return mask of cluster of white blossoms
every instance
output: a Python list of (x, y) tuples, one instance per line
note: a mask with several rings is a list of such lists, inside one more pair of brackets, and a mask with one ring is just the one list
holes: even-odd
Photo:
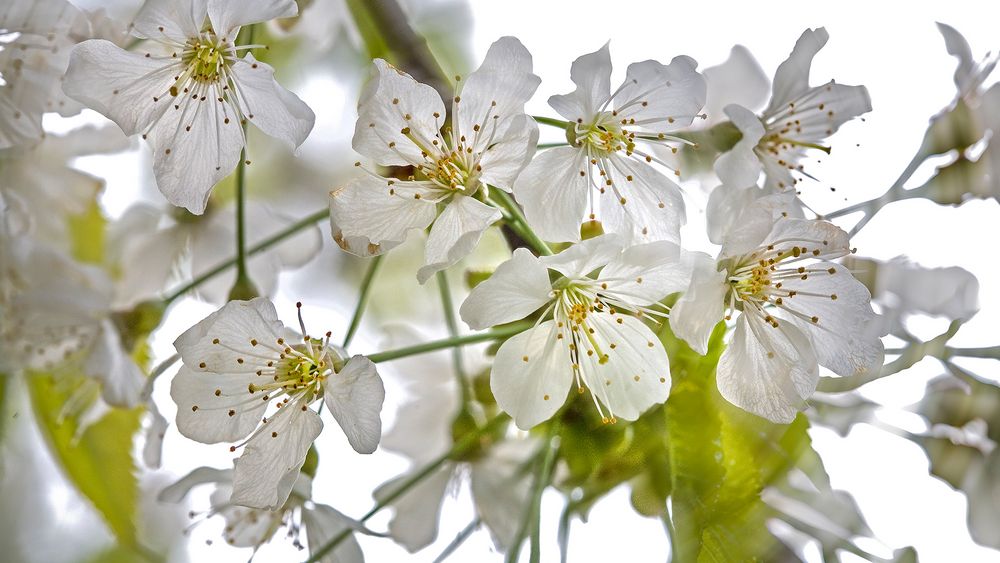
[[(525, 110), (542, 83), (527, 48), (511, 36), (493, 42), (477, 70), (454, 78), (447, 95), (379, 58), (360, 96), (352, 145), (363, 160), (328, 194), (331, 239), (346, 252), (370, 259), (419, 238), (425, 255), (414, 273), (420, 284), (464, 263), (491, 229), (503, 232), (511, 250), (497, 266), (471, 282), (457, 315), (476, 335), (451, 334), (451, 340), (355, 356), (330, 342), (335, 332), (309, 333), (298, 306), (298, 331), (285, 327), (272, 301), (282, 271), (307, 263), (324, 246), (316, 220), (294, 221), (243, 194), (249, 124), (295, 151), (310, 135), (316, 117), (302, 100), (275, 80), (273, 68), (253, 56), (255, 25), (298, 14), (295, 0), (145, 0), (130, 25), (78, 10), (63, 0), (10, 1), (0, 11), (0, 373), (27, 374), (70, 367), (86, 381), (78, 396), (100, 397), (101, 408), (146, 406), (152, 415), (145, 458), (155, 460), (167, 424), (151, 400), (153, 381), (178, 359), (182, 365), (168, 384), (179, 434), (203, 444), (226, 444), (234, 467), (197, 470), (161, 494), (161, 500), (180, 501), (195, 484), (215, 483), (210, 515), (223, 515), (229, 544), (256, 548), (285, 528), (296, 541), (304, 528), (311, 551), (351, 531), (369, 533), (362, 524), (311, 500), (316, 468), (308, 459), (329, 412), (356, 453), (372, 454), (382, 442), (382, 412), (386, 391), (375, 363), (473, 342), (496, 342), (486, 355), (488, 386), (462, 391), (423, 379), (386, 437), (386, 448), (425, 463), (461, 440), (460, 428), (486, 432), (486, 411), (504, 411), (523, 432), (555, 418), (573, 400), (606, 424), (635, 420), (668, 400), (681, 374), (671, 372), (671, 349), (708, 356), (722, 398), (774, 423), (791, 423), (807, 407), (822, 375), (863, 376), (883, 367), (883, 334), (903, 332), (901, 315), (924, 311), (963, 320), (975, 313), (976, 282), (966, 271), (928, 272), (899, 261), (881, 266), (879, 308), (902, 302), (898, 316), (876, 314), (868, 288), (852, 274), (849, 234), (811, 210), (802, 184), (823, 174), (804, 164), (813, 151), (830, 152), (829, 137), (872, 107), (865, 87), (809, 82), (812, 60), (829, 39), (825, 29), (806, 30), (770, 81), (741, 46), (724, 65), (700, 71), (691, 56), (632, 63), (615, 86), (609, 44), (576, 59), (569, 70), (575, 91), (547, 98), (557, 117), (532, 116)], [(504, 428), (478, 441), (475, 455), (446, 457), (414, 487), (410, 470), (375, 492), (398, 510), (387, 532), (410, 551), (433, 542), (443, 495), (456, 475), (470, 474), (477, 518), (489, 527), (500, 550), (517, 543), (531, 488), (525, 467), (541, 458), (542, 441)], [(84, 256), (103, 181), (72, 167), (75, 157), (127, 150), (134, 135), (151, 148), (153, 177), (166, 202), (134, 205), (100, 231), (99, 252)], [(982, 88), (996, 60), (976, 64), (962, 36), (942, 25), (949, 52), (959, 57), (957, 108), (964, 103), (989, 126), (1000, 122), (1000, 87)], [(149, 376), (146, 340), (172, 303), (187, 292), (223, 306), (175, 338), (176, 358)], [(704, 213), (713, 255), (683, 239), (690, 154), (707, 162), (697, 179), (712, 188)], [(46, 136), (41, 119), (46, 111), (70, 115), (89, 107), (116, 124)], [(961, 194), (1000, 195), (1000, 150), (988, 143), (975, 164), (981, 173)], [(900, 278), (916, 276), (964, 288), (962, 301), (932, 302), (914, 296)], [(362, 561), (359, 544), (351, 537), (322, 557), (324, 561)], [(418, 402), (442, 427), (430, 438), (424, 420), (408, 422), (407, 409)], [(233, 279), (250, 278), (261, 297), (230, 300)], [(213, 188), (238, 169), (236, 201), (213, 195)], [(195, 279), (180, 290), (164, 293), (180, 277)], [(402, 483), (414, 491), (403, 499), (394, 493)], [(714, 131), (722, 145), (702, 146)], [(365, 311), (366, 284), (354, 321)]]

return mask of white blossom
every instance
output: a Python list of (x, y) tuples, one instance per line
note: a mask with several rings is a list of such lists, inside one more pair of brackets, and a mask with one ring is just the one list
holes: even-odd
[(308, 406), (321, 399), (345, 433), (352, 447), (361, 454), (375, 451), (381, 435), (380, 413), (385, 390), (373, 363), (362, 355), (347, 358), (329, 345), (330, 332), (325, 339), (287, 333), (270, 301), (262, 297), (247, 301), (232, 301), (179, 336), (174, 344), (184, 364), (171, 384), (171, 396), (178, 407), (177, 426), (182, 435), (203, 443), (232, 442), (246, 438), (238, 447), (246, 446), (244, 453), (235, 461), (233, 502), (245, 506), (275, 510), (285, 502), (309, 448), (324, 426), (319, 415)]
[[(474, 289), (459, 310), (464, 321), (475, 330), (519, 320), (544, 307), (537, 325), (505, 341), (498, 350), (491, 374), (491, 388), (499, 406), (513, 417), (518, 427), (526, 430), (549, 418), (562, 406), (574, 380), (580, 393), (587, 387), (605, 422), (613, 422), (619, 417), (632, 421), (652, 405), (666, 401), (670, 388), (669, 364), (664, 347), (655, 334), (640, 320), (643, 315), (659, 313), (653, 308), (660, 299), (687, 286), (690, 274), (690, 257), (668, 240), (625, 248), (619, 235), (610, 234), (583, 241), (554, 256), (537, 258), (524, 249), (515, 250), (513, 258), (499, 266), (492, 276)], [(561, 275), (554, 283), (549, 280), (550, 269)]]
[[(205, 484), (214, 485), (210, 498), (211, 509), (203, 514), (191, 512), (192, 518), (206, 519), (221, 515), (225, 523), (223, 538), (232, 547), (252, 548), (255, 552), (264, 544), (277, 539), (279, 531), (284, 530), (295, 548), (305, 549), (300, 535), (304, 530), (310, 555), (345, 530), (366, 531), (360, 523), (346, 516), (330, 506), (312, 501), (312, 479), (303, 473), (298, 475), (287, 500), (278, 509), (270, 510), (242, 506), (231, 501), (234, 475), (232, 470), (221, 470), (208, 467), (198, 467), (173, 484), (163, 489), (158, 496), (158, 501), (180, 503), (193, 488)], [(324, 563), (363, 563), (364, 557), (356, 538), (351, 534), (334, 549), (318, 561)]]
[(778, 67), (773, 78), (771, 101), (760, 117), (743, 106), (732, 104), (725, 107), (725, 113), (743, 135), (735, 146), (716, 160), (715, 171), (724, 184), (743, 187), (756, 184), (762, 170), (766, 176), (766, 187), (773, 191), (793, 189), (801, 176), (809, 176), (801, 163), (810, 149), (831, 152), (825, 141), (843, 124), (872, 109), (866, 87), (841, 85), (833, 81), (817, 86), (809, 86), (810, 70), (813, 58), (830, 37), (824, 28), (814, 30), (808, 29), (801, 35), (789, 57)]
[(518, 178), (513, 189), (530, 225), (543, 239), (553, 241), (580, 241), (580, 225), (584, 218), (601, 221), (606, 231), (618, 233), (632, 243), (665, 240), (679, 242), (679, 229), (685, 219), (684, 203), (679, 187), (652, 164), (670, 166), (654, 155), (650, 147), (659, 144), (684, 142), (672, 133), (691, 124), (704, 104), (706, 96), (705, 79), (695, 70), (697, 63), (689, 57), (677, 56), (667, 65), (651, 60), (629, 65), (624, 83), (612, 93), (610, 79), (612, 69), (609, 49), (607, 44), (598, 51), (580, 57), (572, 65), (571, 76), (578, 89), (569, 94), (552, 96), (548, 103), (572, 125), (567, 134), (572, 146), (553, 148), (540, 153)]
[(129, 52), (106, 40), (86, 40), (73, 50), (64, 85), (66, 94), (113, 120), (128, 135), (142, 134), (153, 150), (156, 184), (170, 202), (200, 215), (204, 210), (213, 186), (234, 171), (246, 143), (242, 124), (249, 123), (293, 148), (301, 144), (312, 129), (315, 114), (296, 96), (274, 82), (273, 69), (248, 53), (240, 59), (239, 51), (254, 46), (235, 46), (241, 26), (297, 14), (296, 2), (289, 0), (241, 2), (230, 0), (147, 0), (133, 22), (133, 34), (154, 44), (148, 53)]
[(506, 36), (492, 44), (480, 68), (461, 81), (451, 104), (452, 125), (442, 132), (447, 115), (439, 93), (380, 59), (375, 60), (377, 74), (362, 93), (353, 145), (356, 151), (383, 166), (412, 166), (417, 173), (407, 181), (381, 177), (372, 172), (331, 193), (330, 207), (333, 237), (344, 250), (362, 256), (384, 253), (403, 242), (410, 230), (431, 227), (425, 249), (425, 265), (417, 272), (421, 284), (436, 272), (455, 264), (475, 248), (486, 229), (502, 217), (500, 211), (488, 203), (490, 187), (510, 192), (513, 181), (533, 155), (537, 139), (537, 125), (524, 113), (524, 105), (538, 86), (539, 78), (532, 73), (532, 57), (518, 40)]
[[(790, 204), (786, 193), (760, 197), (732, 215), (733, 225), (727, 228), (721, 252), (715, 261), (706, 257), (697, 261), (689, 288), (671, 309), (670, 327), (699, 353), (706, 354), (710, 334), (719, 321), (736, 318), (735, 329), (717, 367), (717, 383), (722, 396), (733, 404), (776, 422), (790, 422), (817, 386), (820, 364), (839, 375), (853, 375), (881, 367), (883, 346), (873, 326), (877, 322), (868, 290), (842, 265), (829, 261), (850, 254), (846, 232), (828, 222), (791, 217), (780, 203)], [(751, 193), (761, 192), (756, 188), (749, 188)]]

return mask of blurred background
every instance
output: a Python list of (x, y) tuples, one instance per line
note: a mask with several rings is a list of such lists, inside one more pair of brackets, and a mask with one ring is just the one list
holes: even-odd
[[(526, 112), (551, 117), (547, 96), (573, 90), (568, 68), (575, 58), (610, 42), (617, 84), (629, 62), (691, 55), (703, 69), (724, 62), (735, 44), (746, 46), (769, 77), (805, 28), (826, 27), (831, 39), (813, 62), (813, 85), (829, 79), (868, 87), (874, 110), (844, 127), (832, 138), (832, 151), (809, 168), (818, 180), (803, 189), (803, 197), (820, 215), (880, 196), (893, 183), (921, 145), (929, 119), (955, 102), (955, 58), (949, 55), (935, 22), (948, 23), (964, 35), (976, 60), (996, 59), (1000, 5), (975, 1), (885, 3), (852, 1), (815, 5), (787, 2), (653, 2), (405, 0), (401, 2), (410, 25), (424, 37), (447, 74), (466, 74), (478, 65), (490, 44), (503, 35), (516, 35), (532, 54), (541, 85)], [(1000, 561), (1000, 463), (993, 448), (1000, 429), (1000, 366), (995, 357), (955, 357), (944, 363), (927, 348), (899, 372), (845, 394), (817, 397), (810, 412), (809, 438), (822, 459), (837, 501), (828, 506), (849, 513), (829, 528), (870, 554), (891, 560), (900, 548), (913, 547), (922, 562)], [(884, 314), (898, 306), (904, 333), (923, 343), (948, 332), (953, 320), (963, 321), (947, 342), (948, 347), (980, 349), (998, 345), (1000, 268), (996, 247), (1000, 214), (996, 198), (972, 198), (946, 206), (922, 197), (896, 202), (880, 211), (852, 241), (858, 250), (853, 267), (868, 284)], [(264, 35), (279, 82), (297, 94), (316, 112), (316, 128), (294, 157), (264, 135), (250, 134), (249, 199), (265, 209), (248, 230), (252, 242), (327, 206), (327, 193), (356, 175), (351, 144), (359, 92), (370, 72), (371, 29), (359, 29), (345, 0), (301, 0), (301, 17), (269, 23)], [(4, 399), (0, 470), (0, 541), (5, 561), (57, 562), (110, 560), (116, 537), (53, 455), (29, 405), (23, 383), (12, 381)], [(233, 191), (230, 180), (216, 188), (207, 217), (194, 223), (167, 204), (154, 185), (147, 146), (127, 138), (101, 116), (87, 109), (75, 117), (44, 116), (50, 139), (68, 139), (99, 126), (101, 141), (64, 142), (28, 165), (34, 173), (66, 164), (104, 186), (98, 200), (113, 242), (115, 228), (144, 208), (165, 212), (183, 227), (185, 262), (167, 272), (173, 288), (204, 266), (232, 256), (227, 246), (213, 247), (212, 240), (230, 241)], [(133, 522), (144, 544), (170, 561), (246, 561), (252, 551), (224, 545), (219, 518), (192, 526), (209, 508), (210, 487), (195, 490), (182, 504), (157, 502), (156, 493), (197, 466), (230, 467), (229, 447), (200, 445), (179, 435), (171, 423), (163, 437), (161, 467), (135, 466), (139, 494)], [(343, 335), (355, 306), (366, 262), (340, 252), (322, 221), (318, 239), (307, 233), (275, 253), (254, 258), (261, 279), (271, 279), (275, 305), (286, 325), (296, 326), (294, 302), (302, 301), (307, 328)], [(436, 287), (416, 284), (422, 241), (412, 240), (386, 257), (352, 353), (365, 353), (447, 336)], [(637, 515), (624, 484), (597, 501), (586, 522), (573, 523), (568, 561), (664, 561), (670, 548), (661, 520)], [(372, 505), (371, 491), (405, 470), (414, 456), (391, 432), (373, 456), (356, 456), (340, 432), (323, 432), (317, 443), (323, 470), (313, 485), (313, 498), (357, 518)], [(414, 555), (379, 537), (358, 537), (368, 561), (433, 561), (475, 517), (467, 485), (457, 477), (444, 503), (436, 542)], [(392, 430), (400, 406), (431, 382), (450, 382), (450, 353), (442, 352), (380, 365), (387, 389), (383, 426)], [(171, 357), (176, 336), (219, 307), (232, 278), (220, 280), (174, 302), (150, 341), (151, 367)], [(806, 561), (829, 561), (831, 549), (845, 562), (865, 559), (777, 518), (768, 526)], [(696, 174), (683, 178), (689, 217), (684, 246), (714, 252), (704, 233), (704, 208), (712, 181)], [(509, 255), (500, 232), (490, 232), (476, 253), (449, 273), (457, 302), (463, 297), (465, 271), (490, 269)], [(562, 495), (550, 490), (543, 496), (542, 549), (555, 561)], [(488, 532), (480, 527), (455, 550), (452, 561), (500, 561)], [(281, 534), (254, 554), (255, 562), (305, 559)], [(434, 440), (450, 439), (449, 420), (434, 420), (430, 407), (421, 420), (430, 456), (443, 449)], [(128, 21), (139, 3), (74, 0), (75, 5)], [(168, 393), (174, 366), (157, 379), (151, 397), (168, 422), (176, 412)], [(907, 185), (919, 186), (957, 158), (954, 150), (926, 160)], [(469, 347), (462, 351), (470, 371), (488, 366), (483, 347)], [(391, 513), (385, 510), (367, 523), (374, 530), (384, 530)], [(561, 140), (562, 131), (543, 127), (541, 142)], [(889, 335), (887, 349), (905, 348), (908, 340)], [(925, 298), (939, 296), (938, 306), (906, 307)], [(860, 216), (848, 215), (834, 221), (849, 230)], [(318, 244), (314, 256), (292, 252)]]

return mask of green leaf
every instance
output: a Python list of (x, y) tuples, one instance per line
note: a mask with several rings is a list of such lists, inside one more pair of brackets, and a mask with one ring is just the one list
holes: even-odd
[(61, 466), (70, 482), (92, 503), (122, 545), (137, 546), (135, 521), (138, 491), (135, 463), (132, 456), (133, 436), (140, 428), (141, 407), (130, 410), (116, 409), (110, 411), (98, 421), (81, 432), (73, 416), (61, 416), (92, 388), (92, 381), (78, 375), (64, 374), (32, 373), (27, 377), (32, 406), (41, 432), (46, 439), (57, 464)]
[(72, 243), (71, 255), (78, 261), (94, 264), (102, 264), (104, 259), (105, 235), (106, 220), (102, 213), (96, 197), (89, 202), (87, 209), (79, 215), (72, 215), (67, 218)]
[(714, 371), (723, 347), (724, 325), (720, 324), (713, 333), (708, 356), (700, 356), (672, 335), (668, 326), (660, 334), (671, 358), (674, 383), (666, 409), (672, 489), (672, 520), (674, 535), (672, 542), (676, 562), (768, 561), (788, 557), (788, 551), (766, 528), (765, 523), (774, 513), (760, 498), (761, 491), (790, 469), (803, 451), (809, 448), (806, 419), (801, 414), (791, 425), (777, 425), (738, 409), (722, 399), (716, 388)]

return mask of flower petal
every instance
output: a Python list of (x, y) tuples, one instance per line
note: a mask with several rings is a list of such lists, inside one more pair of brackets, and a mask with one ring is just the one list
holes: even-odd
[(573, 147), (559, 147), (540, 152), (520, 174), (514, 184), (513, 191), (517, 201), (522, 205), (528, 223), (543, 240), (558, 242), (580, 240), (580, 225), (586, 210), (591, 191), (586, 174), (589, 165), (586, 161), (586, 152)]
[[(327, 505), (316, 503), (311, 510), (307, 508), (302, 511), (302, 521), (306, 532), (310, 554), (316, 553), (319, 549), (348, 529), (353, 529), (352, 520), (345, 515)], [(317, 561), (321, 563), (364, 563), (364, 555), (356, 538), (351, 534), (334, 549)]]
[(201, 30), (204, 25), (207, 12), (207, 0), (146, 0), (132, 22), (132, 27), (135, 33), (139, 36), (163, 42), (171, 42), (183, 44), (190, 38), (198, 37)]
[(510, 118), (506, 124), (502, 136), (493, 139), (480, 158), (479, 165), (483, 168), (479, 178), (480, 182), (510, 192), (517, 177), (530, 162), (535, 153), (539, 134), (537, 125), (531, 117), (521, 113)]
[[(423, 480), (415, 485), (404, 495), (398, 497), (390, 504), (394, 509), (394, 514), (388, 525), (389, 535), (410, 553), (416, 552), (434, 541), (438, 533), (438, 525), (442, 503), (449, 483), (451, 479), (453, 466), (449, 463), (445, 463)], [(385, 483), (376, 489), (373, 495), (376, 500), (383, 500), (402, 484), (412, 477), (413, 473), (407, 473)]]
[(567, 339), (558, 339), (555, 321), (549, 320), (512, 337), (503, 343), (497, 352), (490, 377), (490, 386), (498, 405), (514, 419), (516, 425), (523, 430), (527, 430), (548, 419), (564, 404), (573, 380), (573, 374)]
[(530, 473), (522, 470), (530, 461), (532, 456), (538, 452), (539, 443), (535, 440), (505, 440), (494, 445), (487, 451), (486, 456), (473, 464), (471, 472), (471, 488), (477, 512), (489, 530), (498, 551), (505, 552), (512, 544), (522, 523), (531, 490)]
[(240, 27), (244, 25), (269, 21), (276, 18), (294, 17), (298, 12), (297, 3), (293, 0), (241, 0), (237, 2), (230, 0), (208, 0), (207, 14), (217, 35), (224, 40), (235, 42)]
[(570, 122), (575, 122), (579, 119), (590, 122), (610, 95), (610, 80), (612, 69), (608, 42), (597, 51), (581, 56), (572, 63), (571, 70), (571, 79), (577, 87), (575, 91), (569, 94), (551, 96), (548, 101), (551, 107)]
[(297, 402), (292, 402), (278, 412), (255, 436), (250, 439), (242, 456), (235, 460), (232, 502), (244, 506), (269, 510), (277, 510), (285, 503), (299, 474), (309, 448), (321, 432), (323, 425), (318, 414), (307, 408), (303, 409)]
[(532, 56), (515, 37), (502, 37), (491, 45), (480, 67), (469, 75), (461, 84), (459, 95), (460, 102), (456, 102), (457, 137), (464, 136), (469, 139), (479, 139), (470, 143), (476, 151), (485, 150), (493, 128), (498, 128), (495, 135), (501, 137), (510, 119), (524, 113), (524, 104), (532, 97), (540, 82), (540, 78), (532, 73)]
[(829, 39), (829, 35), (824, 27), (816, 29), (807, 29), (801, 34), (788, 58), (780, 64), (774, 75), (771, 101), (764, 115), (783, 109), (802, 93), (809, 89), (809, 75), (813, 58)]
[(425, 250), (425, 265), (418, 270), (417, 278), (420, 283), (424, 283), (436, 272), (452, 266), (474, 250), (486, 229), (502, 217), (499, 210), (471, 197), (456, 194), (434, 222), (427, 240)]
[(364, 356), (356, 355), (351, 358), (338, 373), (331, 375), (324, 384), (324, 402), (344, 432), (355, 451), (366, 454), (372, 453), (377, 448), (381, 435), (381, 420), (380, 415), (385, 396), (385, 390), (374, 363)]
[(230, 483), (232, 479), (232, 469), (218, 469), (210, 467), (198, 467), (173, 484), (163, 489), (157, 496), (157, 500), (161, 502), (167, 502), (178, 503), (195, 487), (199, 485), (211, 483)]
[(231, 301), (183, 333), (174, 341), (174, 345), (186, 366), (192, 369), (212, 373), (238, 373), (255, 375), (256, 371), (266, 366), (266, 362), (280, 353), (280, 349), (274, 350), (283, 328), (272, 303), (267, 298), (256, 298), (248, 301)]
[(174, 102), (174, 97), (164, 96), (174, 82), (169, 63), (137, 53), (129, 52), (106, 40), (88, 40), (77, 45), (72, 52), (63, 85), (66, 95), (113, 120), (127, 136), (141, 133)]
[(719, 65), (707, 68), (702, 72), (707, 84), (707, 96), (704, 110), (708, 117), (708, 124), (718, 122), (723, 115), (724, 108), (732, 103), (755, 111), (761, 109), (767, 100), (770, 88), (770, 80), (748, 49), (741, 45), (736, 45), (731, 48), (729, 57)]
[(616, 297), (626, 302), (638, 305), (645, 305), (656, 302), (670, 294), (685, 289), (691, 281), (692, 265), (692, 253), (684, 251), (676, 244), (666, 241), (661, 241), (629, 247), (602, 269), (597, 281), (603, 281), (607, 287), (602, 293)]
[(816, 353), (819, 364), (842, 376), (853, 375), (880, 368), (884, 357), (883, 345), (876, 331), (866, 329), (878, 322), (870, 303), (871, 297), (866, 287), (841, 265), (822, 261), (810, 265), (809, 269), (818, 271), (808, 274), (806, 279), (791, 278), (783, 282), (783, 289), (798, 293), (784, 299), (784, 306), (803, 316), (787, 316), (809, 338)]
[(359, 115), (352, 143), (354, 150), (384, 166), (420, 165), (425, 162), (422, 148), (402, 132), (409, 129), (409, 134), (421, 140), (427, 149), (431, 148), (445, 119), (445, 108), (440, 96), (434, 88), (418, 82), (408, 75), (381, 59), (376, 59), (374, 63), (377, 73), (366, 86), (360, 97)]
[(729, 402), (745, 410), (777, 423), (790, 423), (815, 389), (819, 377), (817, 363), (808, 339), (796, 328), (789, 323), (781, 323), (775, 328), (751, 314), (743, 314), (737, 321), (732, 339), (720, 358), (717, 370), (717, 383), (721, 394)]
[(345, 187), (331, 192), (330, 208), (332, 233), (336, 242), (346, 251), (361, 256), (381, 254), (402, 243), (411, 229), (425, 229), (437, 216), (436, 192), (414, 182), (387, 180), (367, 176), (354, 180)]
[(209, 444), (237, 441), (249, 435), (259, 425), (269, 403), (249, 393), (248, 386), (256, 381), (256, 375), (252, 373), (231, 373), (219, 374), (208, 372), (198, 372), (186, 366), (182, 366), (171, 382), (170, 394), (177, 407), (176, 423), (179, 432), (186, 437), (199, 442)]
[(546, 267), (557, 271), (569, 278), (581, 278), (608, 264), (620, 256), (624, 247), (621, 237), (613, 233), (609, 233), (577, 243), (554, 255), (540, 258), (541, 263)]
[(609, 410), (612, 416), (632, 421), (654, 404), (660, 404), (666, 401), (670, 393), (671, 381), (668, 359), (663, 345), (652, 331), (638, 319), (630, 315), (593, 314), (587, 320), (589, 328), (593, 330), (591, 342), (578, 341), (580, 374), (589, 389)]
[(300, 98), (277, 83), (274, 79), (274, 70), (269, 65), (256, 61), (252, 54), (247, 54), (245, 58), (234, 63), (231, 68), (234, 79), (239, 85), (243, 110), (249, 121), (265, 133), (283, 142), (291, 149), (298, 147), (306, 139), (313, 127), (315, 120), (315, 114)]
[(716, 261), (706, 255), (698, 253), (694, 266), (690, 286), (670, 310), (670, 326), (676, 336), (684, 340), (693, 349), (704, 356), (708, 350), (708, 342), (713, 329), (723, 318), (725, 307), (725, 297), (729, 289), (726, 279), (727, 273), (718, 271)]
[(491, 276), (473, 289), (460, 307), (460, 317), (474, 330), (483, 330), (490, 327), (522, 319), (547, 303), (551, 289), (547, 268), (525, 248), (519, 248), (514, 251), (512, 258), (498, 266)]
[(604, 190), (600, 197), (600, 218), (606, 231), (618, 233), (633, 245), (660, 240), (680, 243), (680, 228), (686, 221), (685, 204), (679, 187), (671, 179), (657, 171), (651, 166), (634, 158), (624, 157), (615, 153), (608, 158), (607, 175), (612, 184)]
[(765, 133), (765, 129), (759, 118), (749, 110), (739, 105), (730, 105), (725, 107), (725, 113), (740, 132), (742, 136), (738, 142), (728, 151), (718, 157), (714, 165), (715, 173), (724, 184), (739, 188), (743, 188), (756, 185), (762, 170), (762, 165), (754, 150)]
[(125, 408), (136, 407), (141, 401), (142, 391), (146, 383), (146, 376), (135, 362), (122, 347), (122, 343), (117, 330), (109, 319), (105, 319), (101, 324), (98, 336), (84, 367), (86, 374), (101, 381), (102, 399), (110, 405)]
[(668, 132), (690, 126), (704, 105), (706, 98), (706, 82), (703, 76), (696, 71), (697, 62), (689, 56), (677, 56), (667, 65), (651, 60), (631, 64), (627, 71), (625, 84), (615, 96), (616, 117), (641, 121), (643, 130), (657, 132)]

